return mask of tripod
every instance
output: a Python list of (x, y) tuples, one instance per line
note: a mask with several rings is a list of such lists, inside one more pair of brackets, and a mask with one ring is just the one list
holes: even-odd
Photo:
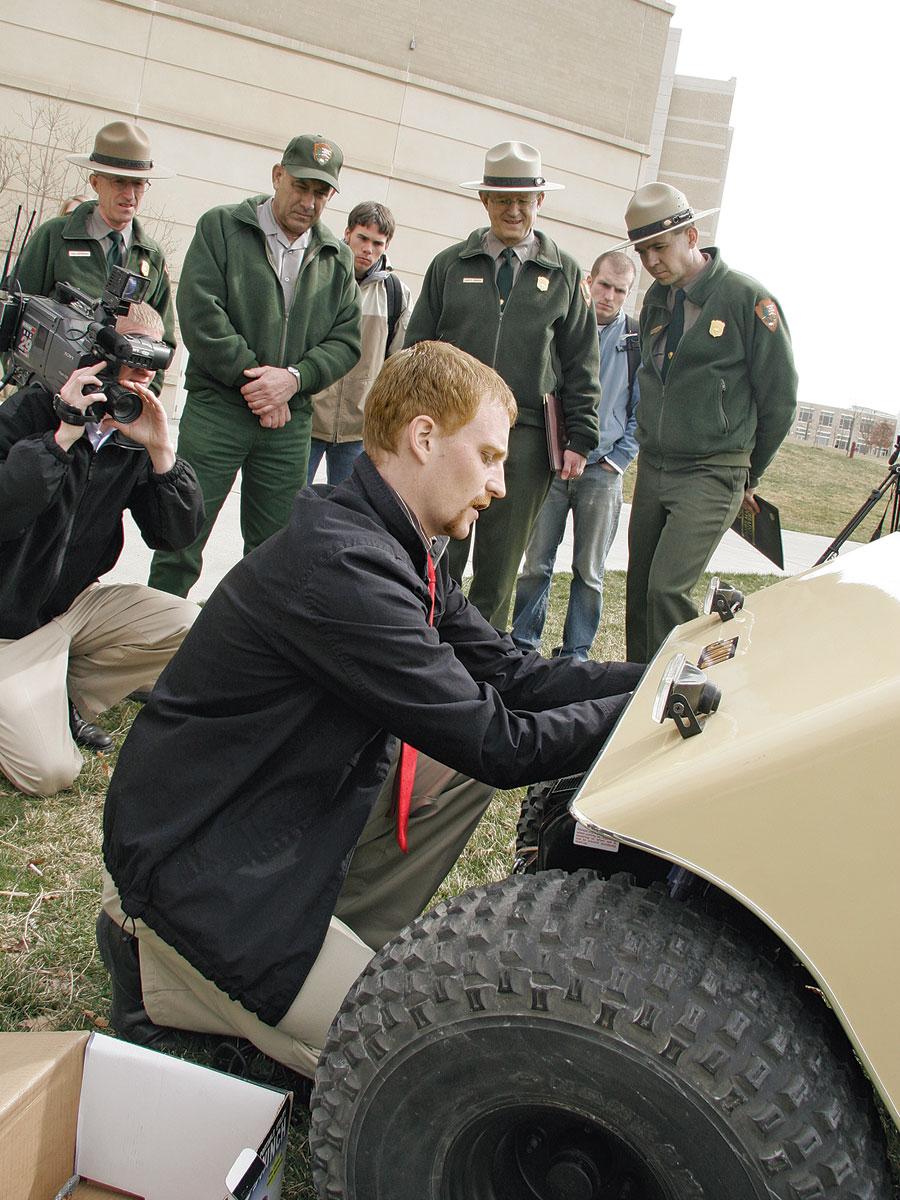
[[(822, 565), (838, 554), (840, 548), (883, 496), (893, 493), (893, 497), (887, 501), (891, 511), (888, 533), (897, 532), (900, 527), (900, 463), (897, 458), (900, 454), (900, 436), (898, 436), (894, 449), (889, 459), (889, 473), (877, 488), (873, 489), (867, 499), (816, 562), (814, 566)], [(881, 534), (884, 518), (887, 513), (887, 507), (878, 527), (870, 540), (876, 540)]]

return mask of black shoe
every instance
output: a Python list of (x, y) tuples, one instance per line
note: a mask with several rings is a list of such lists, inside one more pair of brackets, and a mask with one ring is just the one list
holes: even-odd
[(102, 909), (96, 922), (96, 936), (101, 955), (110, 975), (112, 984), (111, 1023), (117, 1034), (122, 1038), (136, 1044), (157, 1049), (171, 1049), (178, 1045), (177, 1031), (157, 1025), (151, 1021), (143, 1005), (139, 960), (138, 939), (114, 922)]
[(70, 699), (69, 704), (69, 722), (72, 735), (76, 743), (98, 754), (106, 754), (112, 751), (114, 747), (114, 741), (106, 732), (96, 725), (85, 720)]

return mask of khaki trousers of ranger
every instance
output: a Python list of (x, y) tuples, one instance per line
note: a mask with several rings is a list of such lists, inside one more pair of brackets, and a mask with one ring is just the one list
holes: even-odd
[[(114, 884), (104, 870), (103, 906), (109, 917), (138, 937), (143, 1000), (150, 1019), (160, 1025), (198, 1032), (245, 1037), (267, 1055), (312, 1078), (328, 1030), (347, 992), (376, 950), (422, 911), (458, 858), (493, 794), (493, 789), (419, 755), (408, 835), (409, 855), (404, 855), (396, 844), (391, 806), (393, 770), (388, 778), (357, 847), (323, 946), (304, 984), (282, 1020), (273, 1028), (210, 982), (140, 920), (133, 921), (123, 913)], [(236, 937), (252, 936), (252, 931), (236, 931)]]
[(180, 644), (200, 609), (194, 603), (139, 585), (91, 585), (78, 596), (67, 611), (30, 634), (16, 640), (0, 640), (0, 768), (18, 790), (44, 797), (72, 784), (84, 763), (69, 729), (68, 698), (89, 722), (135, 689), (153, 683)]

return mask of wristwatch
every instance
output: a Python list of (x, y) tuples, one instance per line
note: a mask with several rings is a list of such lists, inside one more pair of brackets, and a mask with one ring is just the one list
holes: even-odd
[(289, 365), (286, 369), (293, 375), (296, 381), (296, 391), (300, 391), (301, 383), (300, 371), (295, 367)]

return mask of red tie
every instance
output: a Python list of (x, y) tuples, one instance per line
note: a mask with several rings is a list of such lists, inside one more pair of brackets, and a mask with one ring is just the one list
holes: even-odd
[[(412, 793), (416, 770), (417, 750), (406, 742), (401, 745), (399, 765), (395, 776), (393, 794), (396, 810), (396, 839), (402, 851), (408, 853), (407, 833)], [(435, 572), (430, 553), (427, 553), (427, 568), (430, 599), (429, 626), (433, 626), (435, 593)]]

